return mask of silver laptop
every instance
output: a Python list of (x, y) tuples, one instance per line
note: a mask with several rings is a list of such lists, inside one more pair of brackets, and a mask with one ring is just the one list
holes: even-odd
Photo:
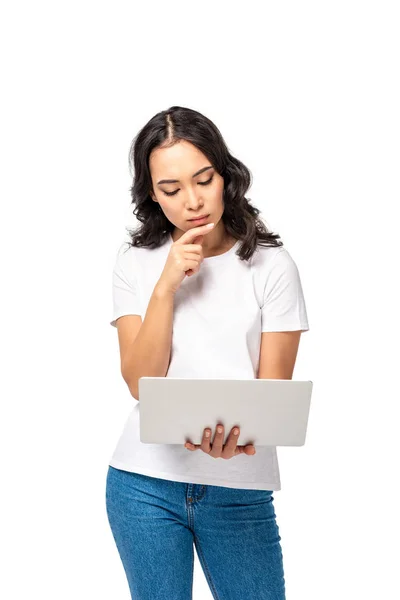
[(141, 377), (138, 381), (140, 422), (140, 439), (143, 443), (162, 444), (179, 444), (183, 446), (188, 439), (195, 444), (201, 444), (204, 428), (209, 427), (212, 431), (212, 442), (218, 422), (224, 425), (224, 444), (234, 424), (240, 427), (238, 445), (254, 444), (256, 446), (302, 446), (305, 442), (313, 381), (302, 381), (271, 379), (199, 379), (160, 377)]

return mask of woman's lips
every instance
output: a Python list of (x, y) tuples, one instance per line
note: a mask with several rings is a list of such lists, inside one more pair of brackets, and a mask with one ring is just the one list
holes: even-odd
[(197, 219), (191, 219), (189, 220), (190, 222), (199, 223), (203, 221), (206, 221), (208, 219), (209, 215), (205, 215), (207, 216)]

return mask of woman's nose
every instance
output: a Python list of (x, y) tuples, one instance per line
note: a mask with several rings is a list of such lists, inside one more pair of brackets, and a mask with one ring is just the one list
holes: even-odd
[(187, 208), (189, 208), (193, 210), (197, 210), (198, 208), (202, 206), (202, 202), (197, 192), (189, 190), (187, 193)]

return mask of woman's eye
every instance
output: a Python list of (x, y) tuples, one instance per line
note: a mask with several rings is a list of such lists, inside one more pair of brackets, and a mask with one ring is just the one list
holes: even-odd
[[(164, 194), (168, 196), (171, 196), (176, 195), (179, 190), (179, 189), (172, 192), (168, 192), (164, 191)], [(198, 182), (199, 185), (208, 185), (212, 182), (213, 178), (213, 175), (210, 179), (205, 182)]]
[(213, 175), (210, 179), (205, 182), (199, 182), (199, 185), (206, 185), (210, 184), (213, 179)]

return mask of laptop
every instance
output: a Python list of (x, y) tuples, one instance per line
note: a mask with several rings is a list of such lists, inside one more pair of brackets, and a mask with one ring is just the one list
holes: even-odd
[(305, 442), (313, 382), (303, 381), (272, 379), (199, 379), (164, 377), (141, 377), (138, 382), (140, 422), (140, 439), (142, 443), (163, 444), (178, 444), (183, 446), (189, 440), (194, 444), (201, 444), (204, 428), (209, 427), (212, 431), (211, 442), (214, 436), (218, 422), (224, 425), (224, 445), (234, 425), (241, 427), (237, 445), (253, 444), (257, 446), (303, 446)]

